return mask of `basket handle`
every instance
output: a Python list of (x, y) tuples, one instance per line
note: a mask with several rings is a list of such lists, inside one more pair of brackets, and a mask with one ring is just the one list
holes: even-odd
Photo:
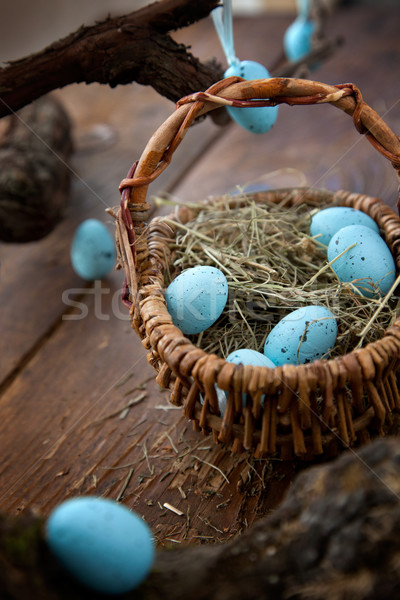
[[(283, 103), (290, 105), (305, 105), (329, 103), (350, 115), (358, 132), (365, 135), (372, 145), (390, 161), (400, 181), (400, 140), (377, 113), (365, 103), (358, 88), (352, 83), (332, 85), (307, 80), (291, 78), (275, 78), (247, 81), (237, 77), (230, 77), (216, 83), (205, 92), (196, 93), (182, 98), (177, 104), (175, 112), (158, 128), (149, 141), (139, 161), (130, 169), (127, 178), (123, 179), (119, 187), (122, 195), (119, 217), (119, 229), (126, 228), (124, 233), (119, 235), (128, 236), (135, 265), (140, 254), (146, 251), (145, 236), (138, 236), (143, 228), (150, 205), (146, 202), (147, 186), (160, 175), (171, 161), (173, 154), (183, 139), (188, 129), (196, 118), (222, 106), (246, 107), (273, 106)], [(131, 292), (136, 293), (136, 281), (131, 281), (132, 288)], [(400, 215), (400, 197), (397, 206)], [(132, 269), (129, 269), (133, 278)]]
[(276, 78), (246, 81), (238, 77), (230, 77), (216, 83), (205, 92), (195, 93), (179, 100), (175, 111), (159, 128), (150, 139), (138, 163), (134, 174), (130, 173), (120, 184), (120, 191), (128, 190), (127, 198), (128, 204), (139, 204), (145, 202), (148, 185), (158, 177), (170, 162), (173, 154), (181, 142), (187, 130), (196, 118), (210, 111), (223, 106), (245, 107), (272, 106), (283, 103), (290, 105), (304, 105), (330, 103), (353, 117), (354, 124), (358, 132), (365, 135), (372, 145), (391, 162), (400, 180), (400, 138), (394, 134), (379, 115), (365, 103), (358, 88), (352, 83), (341, 84), (333, 86), (318, 82), (291, 78)]

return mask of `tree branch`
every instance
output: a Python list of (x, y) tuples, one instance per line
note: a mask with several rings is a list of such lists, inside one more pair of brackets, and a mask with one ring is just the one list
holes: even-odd
[(16, 110), (54, 89), (79, 82), (108, 84), (113, 87), (135, 81), (144, 85), (152, 85), (156, 91), (174, 101), (191, 92), (208, 87), (223, 75), (215, 66), (203, 64), (188, 51), (184, 45), (176, 43), (167, 33), (195, 22), (205, 17), (219, 4), (219, 0), (200, 0), (196, 3), (189, 0), (163, 0), (122, 17), (108, 19), (91, 27), (83, 27), (39, 52), (11, 63), (0, 70), (0, 118)]

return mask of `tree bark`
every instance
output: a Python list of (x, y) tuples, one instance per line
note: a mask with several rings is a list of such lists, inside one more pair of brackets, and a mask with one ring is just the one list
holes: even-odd
[(50, 91), (77, 82), (108, 84), (113, 87), (135, 81), (144, 85), (151, 85), (159, 93), (174, 101), (191, 92), (205, 89), (221, 78), (223, 72), (214, 65), (203, 64), (189, 52), (185, 46), (177, 43), (169, 36), (168, 32), (191, 24), (207, 16), (218, 4), (220, 0), (203, 0), (196, 2), (189, 0), (163, 0), (122, 17), (108, 19), (91, 27), (83, 27), (39, 52), (11, 63), (0, 71), (0, 117), (15, 111)]
[[(178, 548), (159, 552), (151, 575), (141, 588), (123, 596), (127, 599), (139, 597), (143, 600), (259, 600), (282, 600), (290, 598), (300, 600), (384, 600), (398, 597), (400, 590), (400, 539), (398, 533), (400, 525), (400, 444), (397, 439), (377, 440), (358, 452), (349, 451), (332, 463), (310, 468), (300, 474), (283, 502), (273, 515), (257, 522), (251, 529), (226, 544)], [(33, 516), (18, 519), (0, 518), (0, 597), (10, 600), (75, 600), (99, 598), (69, 577), (49, 552), (43, 538), (43, 522)]]
[(8, 129), (0, 144), (0, 241), (19, 243), (37, 240), (47, 235), (61, 218), (69, 195), (70, 171), (68, 163), (72, 150), (71, 127), (69, 119), (62, 106), (52, 97), (46, 96), (10, 117)]

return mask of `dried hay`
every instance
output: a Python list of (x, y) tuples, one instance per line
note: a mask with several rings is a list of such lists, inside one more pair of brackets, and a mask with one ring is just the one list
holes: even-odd
[(229, 287), (229, 298), (222, 315), (212, 327), (196, 336), (188, 336), (203, 350), (225, 358), (231, 352), (240, 348), (250, 348), (262, 352), (267, 335), (278, 321), (292, 311), (306, 305), (318, 304), (327, 307), (336, 317), (338, 325), (337, 345), (330, 353), (330, 357), (341, 355), (382, 337), (385, 331), (393, 322), (399, 307), (399, 298), (393, 294), (400, 278), (384, 298), (370, 299), (361, 297), (352, 283), (341, 283), (328, 263), (324, 247), (309, 235), (310, 218), (315, 210), (305, 204), (288, 208), (284, 202), (277, 204), (257, 203), (243, 193), (236, 196), (227, 196), (210, 203), (195, 206), (199, 211), (197, 218), (184, 225), (180, 223), (173, 249), (173, 257), (166, 283), (184, 269), (198, 265), (217, 266), (226, 276)]

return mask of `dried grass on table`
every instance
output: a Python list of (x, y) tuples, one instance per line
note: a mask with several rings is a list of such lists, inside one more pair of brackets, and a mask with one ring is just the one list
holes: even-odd
[(336, 346), (330, 353), (331, 357), (345, 354), (358, 347), (379, 339), (393, 322), (399, 305), (399, 299), (393, 296), (370, 300), (359, 296), (352, 284), (341, 284), (327, 262), (323, 246), (308, 235), (312, 211), (308, 205), (287, 208), (284, 204), (260, 204), (242, 195), (220, 198), (214, 202), (202, 205), (197, 217), (185, 225), (180, 225), (173, 248), (173, 257), (167, 282), (184, 269), (198, 265), (216, 266), (224, 272), (229, 286), (229, 298), (223, 314), (213, 326), (197, 336), (188, 336), (205, 351), (224, 357), (238, 348), (251, 348), (262, 352), (265, 340), (272, 327), (289, 312), (303, 306), (315, 304), (326, 306), (337, 317), (338, 335)]

